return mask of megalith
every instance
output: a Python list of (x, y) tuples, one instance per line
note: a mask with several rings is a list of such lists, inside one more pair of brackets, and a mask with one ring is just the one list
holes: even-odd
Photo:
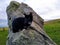
[[(7, 12), (7, 16), (8, 16), (9, 33), (7, 39), (6, 45), (57, 45), (52, 41), (52, 39), (45, 33), (44, 29), (43, 30), (44, 20), (31, 7), (24, 3), (19, 3), (20, 2), (12, 1), (10, 3), (9, 6), (7, 7), (6, 12)], [(23, 21), (26, 19), (26, 20), (28, 24), (31, 24), (27, 27), (27, 29), (24, 28), (22, 30), (21, 29), (18, 29), (19, 26), (22, 27), (22, 26), (19, 25), (23, 25), (24, 26), (24, 22)], [(24, 14), (29, 15), (31, 12), (33, 17), (33, 20), (29, 23), (29, 21), (27, 21), (29, 19), (30, 20), (31, 18), (29, 18), (27, 19), (27, 18), (25, 18), (25, 15)], [(14, 24), (14, 26), (17, 25), (15, 28), (17, 30), (20, 30), (16, 32), (13, 32), (13, 26), (12, 26)], [(21, 22), (22, 19), (20, 17), (22, 17), (23, 18), (23, 20), (21, 24), (17, 22)], [(14, 20), (17, 20), (13, 23)], [(19, 21), (17, 21), (19, 19)], [(27, 25), (27, 24), (25, 23)], [(17, 24), (18, 24), (18, 25)]]

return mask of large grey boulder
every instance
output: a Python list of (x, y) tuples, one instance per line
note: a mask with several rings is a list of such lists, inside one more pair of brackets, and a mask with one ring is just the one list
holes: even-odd
[[(33, 9), (26, 4), (24, 3), (19, 3), (15, 1), (12, 1), (9, 6), (8, 6), (6, 10), (8, 18), (9, 32), (7, 39), (6, 45), (56, 45), (45, 32), (43, 29), (44, 20), (37, 14), (36, 13)], [(23, 29), (23, 30), (16, 33), (13, 33), (12, 30), (12, 23), (14, 19), (20, 17), (24, 17), (24, 13), (29, 14), (31, 11), (33, 15), (33, 20), (31, 26), (27, 29)]]

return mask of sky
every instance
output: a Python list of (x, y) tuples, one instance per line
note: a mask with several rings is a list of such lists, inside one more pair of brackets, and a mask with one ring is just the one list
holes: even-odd
[[(9, 5), (10, 1), (16, 1), (21, 3), (22, 2), (26, 3), (27, 4), (32, 8), (33, 8), (34, 11), (46, 21), (49, 20), (56, 19), (60, 18), (60, 0), (0, 0), (0, 20), (3, 20), (7, 20), (6, 7)], [(6, 23), (8, 22), (5, 21), (5, 23), (2, 21), (3, 22), (0, 21), (0, 27), (3, 23), (3, 25)]]

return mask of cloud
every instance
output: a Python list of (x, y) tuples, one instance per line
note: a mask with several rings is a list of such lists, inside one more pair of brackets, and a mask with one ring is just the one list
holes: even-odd
[[(16, 1), (21, 3), (22, 2), (26, 3), (27, 4), (31, 7), (32, 7), (34, 11), (38, 14), (40, 15), (38, 16), (40, 16), (45, 20), (50, 20), (60, 18), (60, 0), (0, 0), (0, 21), (0, 26), (5, 26), (3, 25), (7, 26), (8, 24), (7, 25), (7, 20), (6, 7), (9, 5), (10, 1)], [(2, 20), (3, 18), (3, 21), (1, 21)], [(5, 21), (4, 22), (4, 20), (5, 20)]]
[(3, 27), (8, 26), (7, 20), (1, 19), (0, 20), (0, 27)]
[(55, 8), (58, 10), (60, 10), (60, 0), (57, 0), (56, 5), (55, 3)]
[[(32, 10), (36, 10), (34, 11), (38, 13), (36, 14), (38, 14), (43, 18), (44, 18), (45, 21), (46, 19), (49, 20), (55, 18), (60, 18), (59, 14), (60, 16), (59, 10), (60, 12), (59, 8), (60, 10), (60, 0), (34, 0), (36, 1), (32, 0), (14, 0), (19, 2), (21, 2), (19, 3), (23, 2), (27, 4), (31, 7), (34, 9)], [(13, 1), (11, 0), (4, 0), (0, 1), (0, 19), (6, 19), (7, 20), (6, 7), (9, 5), (10, 1)]]
[(59, 11), (60, 7), (60, 0), (34, 0), (36, 1), (32, 0), (28, 0), (28, 1), (23, 2), (26, 3), (36, 11), (34, 12), (36, 12), (45, 20), (50, 20), (60, 18), (60, 9)]
[[(7, 20), (6, 8), (7, 8), (7, 6), (9, 5), (10, 1), (13, 1), (13, 0), (0, 0), (0, 19), (4, 19), (4, 20)], [(24, 0), (20, 0), (20, 2), (24, 1)], [(17, 1), (17, 0), (16, 0)], [(19, 1), (19, 0), (18, 0)]]
[(60, 10), (54, 10), (46, 14), (42, 15), (42, 17), (46, 20), (50, 20), (60, 18)]
[(0, 19), (7, 19), (6, 10), (7, 2), (8, 4), (7, 0), (3, 1), (5, 0), (1, 0), (0, 3)]

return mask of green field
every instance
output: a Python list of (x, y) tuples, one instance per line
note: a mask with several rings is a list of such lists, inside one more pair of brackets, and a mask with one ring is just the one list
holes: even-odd
[(58, 20), (54, 20), (46, 22), (45, 23), (44, 28), (47, 33), (53, 40), (54, 41), (59, 45), (60, 45), (60, 19), (56, 19)]
[[(47, 33), (53, 40), (54, 41), (59, 45), (60, 45), (60, 20), (52, 20), (54, 21), (49, 21), (44, 23), (44, 28)], [(5, 45), (6, 43), (6, 39), (8, 38), (6, 38), (8, 33), (7, 29), (3, 29), (5, 28), (1, 29), (3, 30), (2, 32), (0, 28), (0, 45)]]
[(8, 32), (7, 30), (5, 31), (0, 31), (0, 45), (6, 45), (6, 41)]

